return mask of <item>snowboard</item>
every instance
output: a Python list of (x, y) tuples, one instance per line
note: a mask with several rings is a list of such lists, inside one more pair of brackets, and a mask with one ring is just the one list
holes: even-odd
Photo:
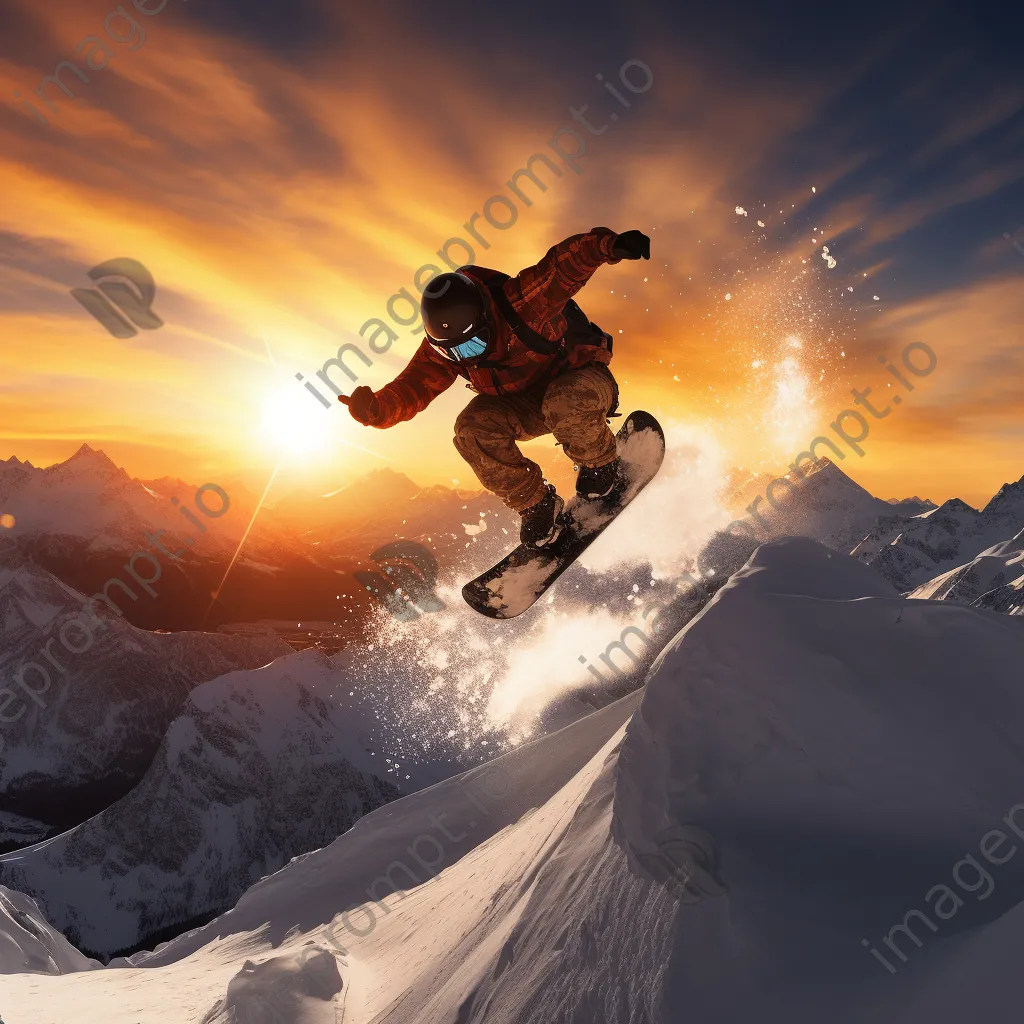
[(534, 604), (558, 578), (631, 502), (659, 471), (665, 455), (665, 438), (660, 423), (646, 411), (635, 411), (628, 416), (615, 437), (620, 458), (618, 477), (612, 493), (603, 499), (587, 500), (577, 495), (567, 502), (561, 516), (564, 528), (552, 544), (539, 548), (520, 545), (497, 564), (464, 586), (462, 592), (467, 603), (478, 612), (491, 618), (506, 619), (520, 615)]

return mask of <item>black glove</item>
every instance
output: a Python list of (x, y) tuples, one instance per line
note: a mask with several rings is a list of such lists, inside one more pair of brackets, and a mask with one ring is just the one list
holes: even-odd
[(629, 259), (634, 260), (642, 258), (648, 260), (650, 259), (650, 237), (635, 229), (617, 235), (613, 247), (613, 256), (619, 259)]
[(358, 386), (350, 396), (339, 395), (337, 400), (347, 405), (353, 418), (364, 425), (373, 425), (380, 418), (380, 408), (378, 400), (371, 388), (367, 386)]

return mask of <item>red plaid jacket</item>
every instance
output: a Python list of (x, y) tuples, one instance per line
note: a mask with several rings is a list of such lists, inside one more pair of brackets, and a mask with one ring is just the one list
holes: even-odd
[[(495, 345), (486, 368), (459, 368), (438, 354), (425, 337), (406, 368), (390, 383), (377, 392), (380, 413), (370, 425), (383, 429), (412, 418), (465, 373), (471, 388), (479, 393), (492, 394), (520, 391), (569, 368), (575, 368), (594, 361), (610, 363), (611, 353), (599, 345), (575, 345), (548, 356), (534, 351), (520, 341), (503, 318), (485, 285), (494, 271), (467, 265), (459, 270), (481, 284), (488, 315), (496, 334)], [(587, 233), (575, 235), (552, 247), (538, 263), (504, 282), (504, 292), (525, 323), (548, 340), (555, 341), (567, 331), (563, 307), (587, 282), (600, 265), (621, 262), (611, 254), (617, 233), (600, 226)]]

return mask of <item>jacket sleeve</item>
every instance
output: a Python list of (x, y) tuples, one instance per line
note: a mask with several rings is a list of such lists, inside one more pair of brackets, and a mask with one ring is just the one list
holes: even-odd
[(385, 428), (410, 419), (427, 407), (433, 399), (449, 388), (459, 375), (453, 366), (439, 357), (424, 339), (407, 366), (394, 380), (375, 393), (380, 409), (380, 415), (372, 425), (379, 428)]
[(536, 265), (523, 270), (506, 285), (506, 292), (524, 318), (532, 326), (559, 314), (567, 302), (582, 288), (601, 265), (621, 262), (611, 254), (617, 234), (606, 227), (596, 227), (587, 233), (571, 236), (550, 249)]

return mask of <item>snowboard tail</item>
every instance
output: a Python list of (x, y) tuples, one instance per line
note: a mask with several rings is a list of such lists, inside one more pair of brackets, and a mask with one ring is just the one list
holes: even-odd
[(563, 530), (551, 545), (539, 548), (520, 545), (496, 565), (465, 585), (462, 592), (467, 603), (483, 615), (498, 619), (513, 618), (530, 608), (558, 578), (631, 502), (658, 472), (664, 459), (665, 441), (663, 430), (655, 418), (647, 412), (637, 411), (628, 416), (616, 436), (620, 466), (615, 488), (608, 497), (588, 501), (576, 495), (568, 502), (562, 514)]

